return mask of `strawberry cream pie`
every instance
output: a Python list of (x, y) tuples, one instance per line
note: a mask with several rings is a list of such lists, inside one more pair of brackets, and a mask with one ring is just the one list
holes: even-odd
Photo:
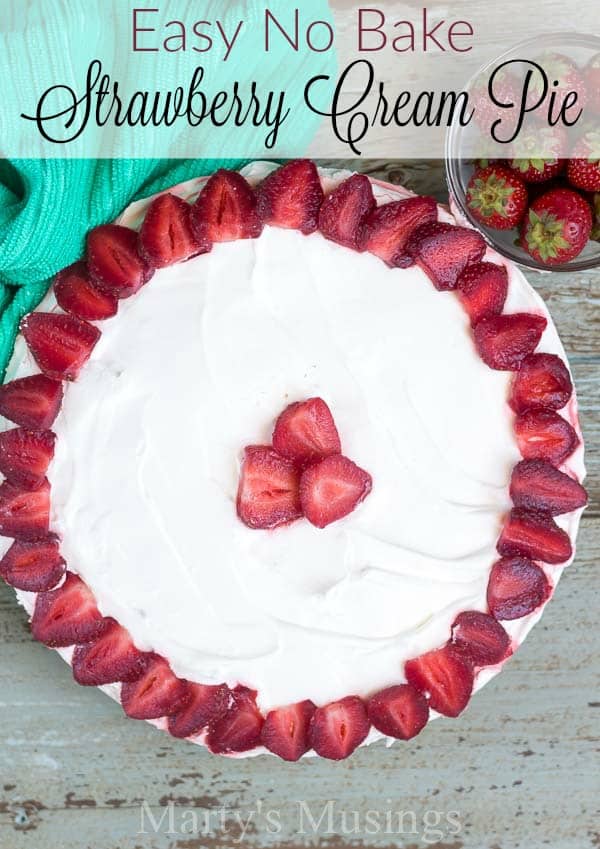
[(573, 552), (579, 518), (586, 501), (582, 443), (568, 362), (547, 309), (520, 273), (433, 200), (347, 172), (319, 171), (311, 161), (297, 160), (280, 167), (258, 162), (238, 173), (223, 170), (130, 206), (117, 222), (90, 231), (85, 258), (59, 273), (41, 306), (24, 318), (0, 398), (6, 428), (0, 435), (0, 532), (5, 539), (0, 571), (29, 613), (34, 637), (63, 654), (79, 684), (100, 686), (121, 703), (126, 714), (229, 756), (270, 752), (290, 761), (309, 753), (340, 760), (364, 742), (413, 738), (438, 714), (455, 718), (517, 648), (541, 614)]

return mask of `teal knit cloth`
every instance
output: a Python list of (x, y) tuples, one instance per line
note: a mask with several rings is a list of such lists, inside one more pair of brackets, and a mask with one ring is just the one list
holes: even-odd
[(132, 201), (193, 177), (208, 174), (220, 167), (239, 167), (242, 162), (229, 160), (40, 160), (0, 161), (0, 367), (3, 373), (9, 360), (21, 317), (37, 305), (47, 290), (55, 273), (84, 255), (86, 234), (92, 227), (112, 220)]
[[(139, 26), (157, 28), (155, 33), (141, 33), (142, 44), (159, 43), (159, 32), (174, 34), (168, 18), (177, 17), (191, 26), (199, 17), (212, 22), (209, 31), (216, 47), (208, 53), (175, 53), (161, 52), (134, 54), (131, 49), (132, 4), (124, 0), (105, 0), (96, 4), (83, 0), (41, 0), (29, 5), (19, 0), (2, 0), (0, 7), (0, 74), (2, 141), (3, 151), (29, 151), (16, 143), (25, 132), (38, 132), (19, 117), (35, 110), (36, 98), (50, 86), (67, 83), (79, 90), (90, 60), (100, 58), (106, 71), (117, 76), (125, 90), (171, 90), (189, 79), (191, 68), (202, 64), (209, 89), (229, 90), (238, 79), (244, 85), (255, 79), (265, 89), (280, 87), (287, 92), (290, 116), (268, 158), (300, 156), (317, 129), (320, 119), (301, 110), (303, 81), (314, 74), (331, 73), (336, 64), (335, 54), (291, 49), (283, 37), (275, 33), (268, 54), (264, 49), (264, 14), (267, 7), (291, 28), (295, 8), (284, 0), (235, 0), (227, 4), (219, 0), (176, 0), (163, 4), (144, 4), (160, 8), (160, 16), (146, 12)], [(130, 202), (187, 179), (211, 173), (219, 167), (237, 167), (256, 150), (257, 128), (248, 123), (220, 132), (208, 126), (197, 129), (191, 155), (205, 158), (164, 159), (182, 150), (179, 128), (141, 128), (131, 153), (117, 153), (113, 156), (134, 155), (147, 158), (90, 158), (107, 149), (121, 131), (109, 126), (78, 140), (70, 150), (71, 159), (0, 159), (0, 374), (4, 372), (11, 353), (20, 318), (40, 302), (54, 274), (83, 255), (86, 233), (95, 226), (113, 220)], [(327, 0), (306, 0), (300, 11), (303, 22), (332, 18)], [(226, 62), (215, 25), (219, 20), (230, 35), (243, 19), (243, 32)], [(229, 155), (229, 159), (206, 158)], [(182, 148), (189, 157), (189, 145)]]

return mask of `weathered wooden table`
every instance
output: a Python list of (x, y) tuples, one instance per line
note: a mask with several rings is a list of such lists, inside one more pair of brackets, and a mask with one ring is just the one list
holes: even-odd
[[(543, 619), (503, 673), (475, 697), (468, 711), (460, 719), (435, 721), (415, 742), (387, 749), (379, 744), (339, 764), (316, 759), (289, 766), (270, 757), (229, 762), (124, 718), (119, 707), (96, 690), (74, 686), (69, 669), (57, 655), (31, 640), (25, 617), (8, 587), (0, 586), (0, 849), (132, 849), (136, 847), (193, 849), (241, 846), (293, 848), (316, 844), (337, 849), (357, 846), (453, 849), (583, 849), (600, 846), (598, 735), (598, 595), (600, 588), (600, 271), (567, 275), (530, 275), (530, 280), (547, 300), (566, 346), (575, 373), (586, 440), (591, 504), (583, 519), (576, 562), (568, 570)], [(388, 163), (356, 162), (354, 167), (445, 199), (441, 163)]]

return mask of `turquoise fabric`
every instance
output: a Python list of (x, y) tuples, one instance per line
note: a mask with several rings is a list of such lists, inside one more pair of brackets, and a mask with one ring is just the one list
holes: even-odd
[(36, 160), (0, 161), (0, 366), (3, 374), (11, 353), (20, 318), (37, 305), (45, 293), (55, 272), (83, 256), (86, 232), (98, 224), (112, 220), (130, 202), (192, 177), (210, 173), (220, 167), (239, 167), (242, 163), (238, 160)]
[[(0, 369), (5, 370), (20, 318), (40, 301), (54, 273), (83, 255), (85, 233), (95, 225), (110, 221), (133, 200), (194, 176), (210, 173), (221, 165), (240, 166), (241, 158), (287, 158), (301, 155), (319, 126), (319, 118), (301, 109), (304, 82), (313, 75), (335, 71), (335, 51), (320, 53), (308, 51), (304, 35), (296, 52), (275, 29), (268, 53), (264, 48), (264, 15), (267, 7), (292, 31), (296, 7), (285, 0), (204, 0), (172, 0), (163, 4), (138, 4), (142, 7), (157, 7), (158, 14), (145, 13), (139, 26), (155, 28), (140, 35), (142, 45), (161, 44), (165, 36), (177, 34), (179, 26), (168, 22), (174, 18), (185, 22), (189, 40), (185, 52), (132, 52), (132, 7), (128, 0), (104, 0), (99, 4), (83, 0), (36, 0), (36, 4), (16, 0), (0, 0), (0, 73), (2, 149), (8, 159), (0, 160)], [(179, 125), (128, 129), (94, 125), (74, 142), (38, 150), (42, 138), (33, 122), (23, 121), (21, 114), (35, 114), (38, 97), (51, 86), (69, 86), (79, 95), (91, 60), (101, 60), (104, 70), (120, 83), (120, 91), (170, 91), (189, 80), (194, 67), (203, 66), (207, 94), (256, 81), (262, 91), (285, 90), (289, 116), (273, 150), (256, 149), (266, 130), (250, 124), (218, 130), (207, 124), (186, 130)], [(333, 20), (327, 0), (305, 0), (298, 12), (301, 34), (311, 20)], [(194, 21), (208, 21), (214, 49), (195, 53), (192, 46), (208, 42), (190, 39)], [(230, 37), (240, 19), (244, 21), (240, 36), (226, 61), (216, 25), (219, 21)], [(51, 105), (65, 109), (64, 90)]]

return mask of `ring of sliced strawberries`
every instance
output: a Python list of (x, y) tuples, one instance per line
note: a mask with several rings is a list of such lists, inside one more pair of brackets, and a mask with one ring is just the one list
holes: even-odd
[[(30, 313), (20, 327), (40, 372), (0, 386), (0, 413), (17, 426), (0, 434), (0, 533), (14, 540), (0, 563), (0, 574), (13, 587), (36, 594), (31, 624), (34, 637), (52, 648), (71, 647), (74, 678), (83, 685), (119, 684), (122, 708), (131, 718), (158, 720), (176, 737), (201, 739), (213, 753), (232, 754), (262, 746), (286, 760), (296, 760), (310, 750), (330, 760), (345, 758), (364, 741), (371, 727), (389, 737), (410, 740), (426, 725), (431, 710), (457, 717), (468, 703), (479, 668), (502, 663), (514, 649), (502, 622), (530, 615), (547, 600), (553, 589), (548, 567), (571, 559), (571, 540), (553, 517), (581, 508), (586, 502), (585, 490), (563, 466), (580, 442), (575, 429), (560, 412), (570, 401), (573, 389), (567, 366), (554, 354), (535, 353), (547, 321), (543, 315), (502, 313), (509, 285), (506, 267), (484, 260), (486, 245), (477, 231), (438, 220), (435, 200), (412, 196), (377, 206), (369, 179), (355, 173), (325, 196), (317, 169), (311, 161), (297, 160), (281, 166), (254, 188), (238, 173), (220, 170), (206, 181), (193, 205), (171, 193), (161, 194), (150, 203), (139, 232), (112, 223), (94, 228), (88, 236), (86, 257), (55, 276), (54, 292), (60, 311)], [(417, 264), (438, 290), (455, 292), (469, 316), (475, 347), (489, 368), (514, 372), (509, 403), (515, 415), (515, 436), (523, 458), (513, 471), (509, 488), (514, 507), (504, 522), (497, 545), (499, 558), (490, 568), (486, 611), (466, 611), (457, 616), (446, 644), (407, 661), (397, 683), (365, 698), (353, 694), (318, 707), (308, 700), (260, 713), (256, 693), (247, 686), (207, 685), (178, 679), (163, 656), (138, 650), (126, 629), (98, 610), (92, 591), (61, 557), (59, 537), (50, 530), (50, 485), (46, 476), (56, 441), (51, 429), (61, 405), (66, 382), (76, 380), (101, 335), (96, 323), (116, 315), (120, 299), (130, 297), (149, 281), (155, 270), (209, 251), (215, 242), (258, 237), (265, 225), (297, 229), (306, 236), (315, 232), (352, 250), (370, 252), (394, 269)], [(311, 398), (291, 403), (276, 420), (271, 446), (249, 446), (244, 451), (237, 502), (238, 517), (250, 528), (285, 534), (285, 526), (303, 516), (319, 529), (348, 515), (370, 493), (371, 476), (342, 454), (340, 438), (330, 409), (321, 398)]]

